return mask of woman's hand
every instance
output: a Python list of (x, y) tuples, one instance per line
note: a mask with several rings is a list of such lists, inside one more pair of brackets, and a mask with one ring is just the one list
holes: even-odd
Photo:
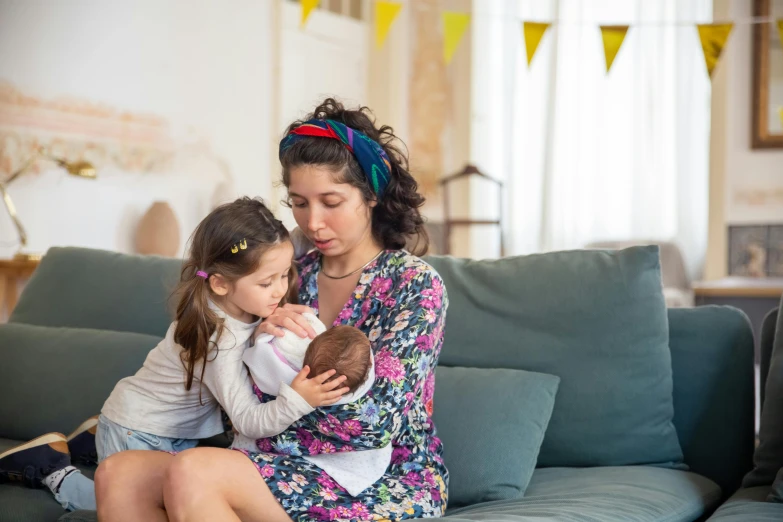
[(343, 387), (335, 389), (345, 381), (346, 377), (342, 376), (329, 380), (337, 372), (334, 370), (329, 370), (315, 377), (308, 379), (310, 368), (306, 364), (296, 377), (291, 384), (291, 388), (301, 396), (313, 407), (329, 406), (339, 401), (342, 396), (349, 391), (349, 387)]
[(301, 315), (305, 313), (315, 314), (312, 309), (303, 305), (286, 304), (282, 307), (278, 307), (273, 314), (262, 321), (257, 328), (252, 338), (254, 342), (257, 336), (263, 333), (269, 334), (279, 337), (283, 337), (284, 333), (283, 328), (287, 329), (302, 338), (308, 337), (312, 340), (316, 335), (315, 331), (306, 319)]

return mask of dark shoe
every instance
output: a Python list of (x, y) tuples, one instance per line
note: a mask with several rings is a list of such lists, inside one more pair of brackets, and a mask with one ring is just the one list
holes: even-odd
[(43, 488), (42, 479), (54, 472), (71, 464), (66, 437), (60, 433), (49, 433), (0, 454), (0, 483), (9, 481), (20, 482), (31, 488)]
[(97, 429), (98, 419), (97, 415), (85, 421), (73, 432), (67, 438), (67, 442), (71, 457), (72, 462), (77, 462), (88, 465), (92, 465), (97, 464), (97, 454), (95, 437)]

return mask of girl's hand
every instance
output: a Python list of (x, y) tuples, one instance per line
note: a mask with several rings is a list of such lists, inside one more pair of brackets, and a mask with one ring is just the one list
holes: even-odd
[(308, 337), (312, 340), (316, 335), (314, 330), (307, 320), (301, 315), (305, 313), (315, 314), (312, 309), (303, 305), (286, 304), (282, 307), (278, 307), (272, 314), (261, 322), (257, 328), (252, 338), (254, 343), (256, 337), (264, 333), (273, 335), (277, 337), (284, 337), (283, 327), (302, 338)]
[(310, 368), (306, 364), (303, 368), (292, 382), (291, 387), (313, 407), (329, 406), (339, 401), (342, 396), (349, 391), (349, 387), (343, 387), (336, 389), (339, 386), (347, 379), (344, 375), (328, 381), (337, 372), (334, 370), (329, 370), (315, 377), (308, 379)]

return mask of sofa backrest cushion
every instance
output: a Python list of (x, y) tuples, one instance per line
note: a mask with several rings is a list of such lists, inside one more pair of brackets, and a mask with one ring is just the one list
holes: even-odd
[(444, 280), (450, 300), (443, 351), (440, 360), (442, 365), (520, 369), (559, 376), (561, 380), (556, 404), (538, 460), (539, 467), (575, 467), (644, 464), (682, 466), (683, 457), (673, 423), (672, 373), (667, 312), (663, 295), (657, 246), (611, 251), (574, 251), (479, 261), (434, 256), (427, 258)]
[(160, 341), (159, 337), (136, 333), (86, 329), (49, 327), (21, 324), (0, 325), (0, 438), (27, 440), (55, 430), (67, 434), (89, 417), (99, 414), (104, 402), (120, 379), (133, 374), (141, 367), (147, 355)]
[(175, 304), (169, 298), (178, 282), (181, 260), (150, 256), (137, 256), (76, 247), (54, 248), (48, 251), (25, 288), (10, 318), (10, 322), (59, 327), (89, 328), (140, 333), (164, 337), (173, 317), (170, 312)]

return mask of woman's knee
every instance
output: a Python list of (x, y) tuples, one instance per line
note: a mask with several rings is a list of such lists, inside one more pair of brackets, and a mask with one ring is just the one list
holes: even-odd
[(122, 476), (124, 476), (123, 468), (127, 466), (127, 457), (121, 453), (117, 453), (103, 460), (99, 465), (95, 473), (94, 477), (96, 492), (96, 496), (106, 492), (109, 485), (120, 481)]
[(198, 447), (181, 452), (176, 455), (166, 472), (164, 480), (166, 484), (177, 483), (192, 479), (201, 474), (201, 469), (207, 464), (204, 453)]
[(196, 495), (198, 491), (209, 487), (208, 480), (210, 476), (208, 469), (211, 459), (207, 452), (202, 448), (192, 448), (177, 454), (166, 471), (164, 478), (164, 494), (167, 503), (181, 501), (183, 494)]
[(148, 451), (125, 451), (110, 456), (100, 463), (95, 475), (95, 489), (99, 507), (107, 502), (118, 502), (135, 501), (162, 505), (162, 483), (165, 472), (173, 457), (167, 453)]

